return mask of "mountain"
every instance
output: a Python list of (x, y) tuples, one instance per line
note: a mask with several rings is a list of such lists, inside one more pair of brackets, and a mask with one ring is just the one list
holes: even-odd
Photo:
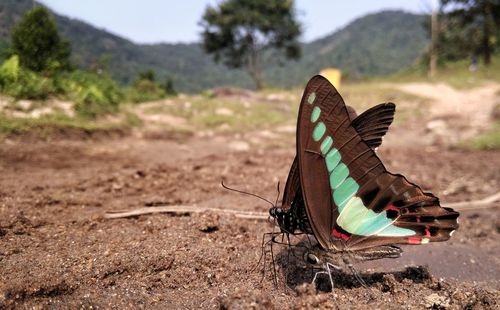
[[(289, 87), (302, 83), (325, 67), (339, 67), (353, 77), (388, 74), (412, 65), (418, 58), (429, 42), (422, 25), (426, 16), (396, 11), (384, 11), (359, 18), (342, 29), (322, 38), (303, 45), (303, 57), (298, 61), (286, 61), (280, 64), (272, 54), (267, 55), (264, 74), (267, 83), (272, 86)], [(73, 62), (81, 67), (89, 68), (104, 60), (111, 75), (120, 82), (127, 83), (133, 81), (139, 71), (150, 69), (156, 70), (159, 79), (171, 76), (178, 90), (191, 92), (222, 85), (229, 85), (252, 88), (254, 84), (245, 71), (229, 69), (222, 65), (214, 63), (211, 57), (204, 53), (200, 43), (181, 44), (138, 44), (78, 20), (68, 18), (54, 13), (58, 27), (62, 35), (71, 42)], [(3, 0), (0, 4), (0, 48), (7, 46), (10, 31), (25, 11), (30, 9), (33, 5), (31, 0)]]
[(374, 14), (370, 14), (355, 20), (342, 29), (310, 43), (303, 45), (303, 57), (296, 63), (289, 62), (283, 68), (275, 67), (267, 72), (267, 79), (280, 81), (280, 85), (290, 86), (302, 83), (325, 67), (333, 67), (340, 68), (352, 78), (359, 78), (364, 76), (383, 75), (393, 73), (414, 64), (423, 53), (429, 42), (423, 25), (427, 16), (423, 15), (417, 15), (400, 11), (384, 11)]

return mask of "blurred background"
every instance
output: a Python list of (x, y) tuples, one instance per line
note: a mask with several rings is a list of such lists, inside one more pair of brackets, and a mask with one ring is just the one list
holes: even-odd
[[(145, 216), (114, 220), (104, 219), (105, 212), (160, 206), (186, 206), (267, 212), (269, 205), (221, 189), (220, 182), (275, 200), (277, 181), (284, 183), (295, 153), (295, 130), (298, 107), (305, 83), (313, 76), (320, 73), (329, 79), (358, 114), (376, 104), (390, 101), (397, 104), (395, 120), (377, 152), (388, 169), (401, 174), (439, 197), (444, 205), (461, 201), (460, 228), (449, 242), (411, 248), (410, 254), (378, 271), (402, 270), (408, 264), (426, 264), (431, 272), (396, 274), (396, 278), (370, 278), (380, 293), (375, 296), (361, 287), (341, 288), (336, 300), (377, 308), (418, 307), (429, 297), (430, 307), (487, 308), (497, 299), (500, 275), (498, 196), (500, 185), (500, 2), (496, 0), (323, 1), (289, 0), (132, 1), (0, 0), (0, 271), (0, 308), (38, 306), (78, 308), (103, 307), (133, 308), (138, 306), (168, 308), (216, 307), (236, 300), (273, 304), (280, 308), (295, 306), (300, 297), (283, 294), (263, 295), (272, 292), (271, 281), (259, 282), (261, 275), (249, 270), (259, 259), (262, 232), (272, 231), (264, 222), (210, 214), (179, 213), (175, 216)], [(451, 286), (432, 276), (456, 280)], [(473, 202), (488, 197), (478, 210)]]
[[(211, 1), (185, 1), (178, 3), (155, 1), (139, 6), (133, 1), (88, 1), (81, 3), (54, 0), (34, 1), (5, 1), (0, 4), (0, 46), (2, 63), (0, 72), (1, 110), (6, 123), (13, 123), (16, 118), (30, 118), (16, 123), (42, 122), (49, 116), (73, 124), (91, 124), (99, 117), (112, 114), (124, 116), (132, 126), (141, 123), (140, 107), (130, 105), (169, 98), (175, 101), (178, 94), (203, 96), (207, 108), (217, 106), (221, 102), (210, 102), (211, 97), (231, 93), (247, 96), (256, 95), (284, 96), (297, 94), (310, 77), (321, 72), (337, 86), (344, 81), (346, 88), (360, 86), (359, 95), (365, 87), (376, 82), (393, 83), (422, 81), (447, 83), (451, 87), (465, 89), (499, 79), (498, 59), (499, 9), (497, 1), (383, 1), (375, 3), (368, 1), (339, 4), (306, 1), (246, 4), (237, 2)], [(192, 113), (182, 116), (190, 125), (220, 125), (232, 122), (239, 117), (223, 115), (192, 119)], [(179, 105), (158, 105), (164, 109), (173, 109), (172, 114), (185, 114), (187, 110), (196, 111), (199, 105), (177, 112)], [(1, 130), (7, 134), (23, 130), (23, 125), (18, 124)], [(422, 90), (406, 89), (405, 94), (417, 95)], [(352, 105), (363, 104), (363, 100), (353, 100)], [(391, 95), (377, 99), (383, 101), (392, 99)], [(393, 84), (392, 89), (406, 86)], [(377, 100), (365, 102), (372, 106)]]

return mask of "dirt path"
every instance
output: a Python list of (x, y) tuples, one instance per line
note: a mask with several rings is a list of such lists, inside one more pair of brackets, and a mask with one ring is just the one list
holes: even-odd
[(496, 104), (500, 104), (500, 84), (491, 82), (473, 89), (460, 90), (443, 83), (432, 84), (428, 83), (410, 83), (397, 86), (397, 89), (419, 96), (426, 97), (432, 99), (432, 103), (429, 108), (430, 118), (443, 118), (458, 117), (469, 126), (484, 129), (489, 125), (493, 108)]
[[(356, 266), (369, 288), (362, 287), (348, 272), (335, 274), (336, 289), (330, 294), (327, 279), (320, 277), (318, 294), (308, 283), (312, 279), (310, 270), (290, 259), (285, 248), (275, 248), (280, 286), (277, 290), (272, 285), (270, 260), (254, 269), (260, 258), (262, 234), (272, 230), (268, 223), (213, 214), (153, 215), (127, 219), (107, 220), (101, 216), (107, 211), (167, 204), (184, 204), (240, 210), (268, 211), (269, 206), (258, 200), (222, 190), (219, 184), (222, 178), (230, 185), (274, 200), (277, 180), (284, 181), (294, 154), (293, 147), (279, 147), (271, 142), (277, 139), (284, 145), (293, 145), (294, 137), (287, 131), (283, 136), (278, 129), (269, 133), (230, 134), (154, 139), (144, 134), (112, 139), (82, 141), (56, 140), (47, 142), (41, 141), (5, 140), (0, 148), (0, 308), (197, 308), (294, 308), (383, 309), (460, 308), (491, 309), (498, 305), (500, 284), (499, 209), (463, 212), (460, 218), (460, 227), (449, 242), (406, 248), (403, 258)], [(394, 127), (378, 153), (390, 170), (401, 173), (447, 202), (476, 199), (495, 193), (500, 189), (500, 151), (480, 152), (452, 150), (439, 144), (426, 147), (400, 139), (414, 130), (413, 125), (399, 124)]]
[(494, 104), (500, 99), (498, 93), (500, 89), (500, 85), (495, 83), (490, 82), (485, 85), (476, 88), (463, 90), (453, 88), (447, 84), (441, 83), (434, 84), (426, 83), (409, 83), (400, 85), (396, 88), (418, 96), (422, 96), (430, 98), (434, 101), (430, 111), (434, 116), (438, 116), (453, 113), (464, 115), (474, 116), (475, 120), (483, 118), (483, 121), (488, 117)]

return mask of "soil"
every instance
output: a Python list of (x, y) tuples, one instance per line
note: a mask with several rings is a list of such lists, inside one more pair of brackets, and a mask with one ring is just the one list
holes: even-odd
[[(460, 217), (460, 227), (448, 242), (417, 246), (405, 246), (403, 257), (396, 260), (383, 260), (355, 266), (368, 287), (361, 285), (350, 272), (333, 272), (335, 287), (332, 292), (327, 277), (319, 276), (317, 286), (310, 283), (313, 276), (310, 269), (289, 255), (287, 247), (274, 246), (278, 286), (273, 285), (272, 263), (266, 246), (266, 258), (260, 261), (262, 234), (273, 230), (270, 223), (214, 213), (166, 215), (159, 214), (120, 219), (104, 219), (106, 211), (161, 205), (192, 205), (238, 210), (267, 212), (269, 205), (259, 200), (221, 189), (220, 180), (233, 187), (255, 193), (274, 201), (277, 181), (284, 182), (294, 155), (294, 135), (286, 134), (290, 147), (279, 147), (267, 142), (245, 148), (233, 146), (255, 133), (237, 137), (226, 134), (217, 134), (210, 138), (201, 136), (152, 138), (146, 134), (136, 134), (84, 139), (56, 138), (50, 141), (17, 138), (4, 140), (0, 145), (0, 308), (154, 308), (173, 309), (186, 308), (261, 309), (266, 308), (407, 309), (493, 309), (498, 307), (500, 299), (499, 205), (487, 209), (463, 211)], [(443, 203), (477, 199), (496, 193), (500, 188), (500, 151), (467, 151), (455, 149), (429, 139), (412, 140), (406, 137), (426, 137), (425, 120), (415, 125), (399, 125), (391, 130), (379, 153), (389, 170), (401, 173), (440, 197)]]

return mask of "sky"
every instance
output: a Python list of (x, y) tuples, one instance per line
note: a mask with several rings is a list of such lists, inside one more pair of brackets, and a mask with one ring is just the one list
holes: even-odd
[[(183, 0), (179, 1), (167, 0), (55, 0), (38, 0), (59, 14), (82, 20), (95, 26), (131, 40), (137, 43), (157, 43), (161, 42), (174, 43), (181, 42), (185, 43), (199, 41), (201, 32), (200, 19), (207, 5), (215, 5), (222, 0)], [(295, 0), (297, 16), (304, 28), (301, 40), (307, 42), (327, 35), (345, 26), (350, 22), (357, 18), (367, 14), (387, 9), (399, 9), (410, 12), (419, 13), (429, 13), (435, 0), (357, 0), (353, 1), (339, 0)]]

